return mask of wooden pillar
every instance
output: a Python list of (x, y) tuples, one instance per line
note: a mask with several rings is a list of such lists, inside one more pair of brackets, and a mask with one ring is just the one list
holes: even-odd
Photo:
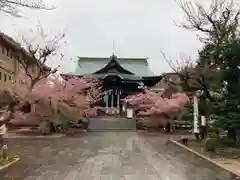
[(117, 93), (117, 111), (119, 114), (120, 110), (120, 90), (118, 90)]
[(111, 98), (111, 106), (113, 109), (114, 105), (114, 90), (111, 90), (112, 95)]
[(105, 103), (106, 113), (108, 113), (108, 104), (109, 96), (108, 98), (109, 94), (107, 90), (105, 90), (105, 98), (104, 96)]

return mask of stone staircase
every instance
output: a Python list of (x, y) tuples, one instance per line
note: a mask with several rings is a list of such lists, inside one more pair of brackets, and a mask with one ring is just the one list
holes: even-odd
[(129, 119), (122, 117), (108, 117), (105, 116), (101, 117), (97, 117), (91, 118), (89, 119), (88, 130), (91, 131), (136, 131), (136, 120), (134, 119)]

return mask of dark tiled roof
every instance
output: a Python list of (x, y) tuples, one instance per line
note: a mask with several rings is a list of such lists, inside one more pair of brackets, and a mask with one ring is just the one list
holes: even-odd
[(154, 86), (153, 85), (152, 89), (161, 90), (162, 88), (162, 90), (168, 87), (168, 85), (166, 81), (167, 79), (171, 79), (173, 81), (177, 80), (178, 77), (176, 73), (172, 72), (170, 73), (164, 73), (162, 74), (163, 78)]
[[(127, 70), (133, 73), (134, 75), (144, 77), (144, 76), (147, 77), (157, 76), (157, 75), (153, 73), (150, 69), (148, 65), (147, 58), (117, 58), (117, 60), (122, 67)], [(103, 68), (107, 65), (110, 60), (110, 58), (105, 58), (87, 57), (79, 57), (79, 58), (75, 71), (70, 74), (76, 75), (80, 75), (91, 74)]]

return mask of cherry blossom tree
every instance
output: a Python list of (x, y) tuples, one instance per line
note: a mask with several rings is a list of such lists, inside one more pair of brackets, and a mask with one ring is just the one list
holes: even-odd
[[(100, 96), (99, 90), (96, 86), (96, 84), (97, 83), (88, 81), (82, 78), (75, 77), (69, 78), (71, 79), (60, 81), (62, 82), (55, 82), (52, 88), (53, 93), (50, 94), (50, 98), (55, 105), (59, 105), (59, 103), (69, 109), (76, 113), (76, 118), (82, 117), (85, 116), (94, 116), (96, 115), (96, 111), (97, 109), (93, 107), (94, 103), (99, 100)], [(73, 114), (75, 113), (70, 113)]]
[[(35, 30), (28, 32), (28, 36), (22, 36), (22, 44), (16, 43), (16, 44), (20, 49), (18, 53), (17, 64), (16, 71), (17, 69), (17, 77), (14, 77), (14, 82), (10, 81), (4, 83), (0, 88), (2, 93), (7, 99), (11, 99), (11, 97), (15, 97), (17, 103), (20, 108), (24, 104), (32, 104), (35, 100), (36, 97), (40, 98), (45, 101), (49, 103), (49, 97), (47, 96), (43, 97), (43, 90), (46, 90), (44, 94), (45, 96), (48, 92), (54, 94), (52, 89), (50, 87), (48, 81), (49, 81), (48, 77), (57, 71), (58, 66), (51, 68), (47, 65), (51, 59), (52, 61), (54, 57), (59, 59), (63, 59), (63, 54), (58, 51), (60, 47), (60, 42), (64, 39), (65, 35), (64, 33), (57, 36), (51, 37), (47, 36), (40, 24)], [(4, 106), (10, 107), (5, 110), (9, 111), (8, 115), (0, 124), (4, 124), (11, 120), (15, 113), (17, 117), (19, 120), (22, 113), (16, 113), (14, 109), (16, 108), (16, 103), (11, 103), (11, 105), (7, 103), (0, 103)], [(47, 108), (51, 110), (53, 108)], [(25, 118), (26, 113), (24, 113)], [(66, 43), (66, 41), (63, 42)]]
[(11, 111), (11, 118), (3, 122), (5, 123), (9, 122), (11, 119), (11, 123), (18, 125), (35, 125), (40, 124), (40, 120), (58, 120), (65, 116), (65, 119), (78, 120), (85, 116), (95, 116), (97, 109), (92, 106), (98, 99), (97, 95), (99, 94), (95, 82), (90, 82), (85, 80), (81, 78), (77, 78), (73, 77), (67, 80), (60, 79), (58, 78), (52, 79), (48, 77), (39, 80), (37, 84), (35, 84), (33, 88), (28, 88), (32, 86), (28, 76), (24, 75), (24, 70), (19, 73), (14, 82), (7, 82), (1, 87), (1, 91), (0, 95), (6, 93), (12, 98), (14, 98), (19, 102), (18, 106), (22, 107), (26, 102), (33, 104), (35, 108), (28, 112), (22, 112), (22, 108), (18, 108), (17, 110)]
[(147, 116), (157, 116), (166, 115), (172, 119), (182, 113), (184, 107), (189, 101), (189, 99), (187, 95), (183, 93), (177, 93), (172, 95), (170, 99), (166, 98), (162, 98), (160, 94), (153, 92), (149, 90), (144, 90), (144, 91), (138, 94), (129, 96), (125, 99), (126, 104), (132, 105), (135, 111), (138, 111), (138, 115)]
[[(20, 66), (18, 75), (15, 77), (13, 81), (8, 81), (1, 85), (0, 90), (0, 96), (4, 96), (1, 98), (2, 102), (0, 100), (0, 105), (7, 107), (12, 107), (5, 110), (10, 112), (8, 114), (12, 116), (6, 120), (1, 122), (0, 125), (3, 123), (5, 124), (9, 122), (10, 121), (16, 124), (25, 124), (27, 120), (29, 124), (33, 124), (31, 123), (39, 123), (39, 119), (40, 117), (37, 118), (36, 114), (29, 111), (27, 112), (23, 112), (27, 104), (30, 106), (31, 103), (33, 103), (40, 98), (42, 98), (39, 90), (40, 88), (47, 93), (49, 91), (45, 91), (47, 86), (48, 88), (47, 78), (42, 79), (38, 83), (34, 88), (31, 88), (31, 84), (30, 80), (28, 76), (26, 76), (25, 72)], [(29, 122), (28, 119), (32, 119)]]

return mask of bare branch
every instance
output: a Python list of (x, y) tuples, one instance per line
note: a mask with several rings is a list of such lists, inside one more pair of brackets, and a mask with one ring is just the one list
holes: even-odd
[[(27, 33), (28, 37), (22, 36), (22, 43), (23, 47), (22, 50), (23, 58), (19, 58), (19, 62), (22, 66), (26, 75), (30, 78), (31, 84), (31, 88), (33, 88), (36, 83), (52, 74), (56, 72), (59, 67), (59, 65), (58, 64), (55, 68), (51, 68), (46, 64), (50, 62), (49, 61), (53, 60), (54, 57), (60, 60), (64, 57), (63, 53), (59, 51), (61, 43), (65, 36), (64, 32), (52, 38), (48, 36), (46, 34), (41, 26), (38, 26), (36, 32), (30, 31), (33, 33)], [(35, 72), (33, 72), (34, 67), (35, 68)], [(34, 36), (30, 37), (30, 35), (31, 34)], [(66, 41), (63, 42), (66, 43)]]
[(52, 10), (56, 7), (52, 6), (48, 6), (44, 4), (43, 5), (43, 0), (0, 0), (0, 11), (2, 11), (7, 14), (17, 17), (22, 17), (21, 12), (20, 14), (20, 9), (21, 7), (26, 8), (35, 9)]
[(199, 3), (195, 0), (194, 2), (186, 0), (175, 0), (176, 4), (180, 7), (184, 14), (185, 20), (178, 26), (191, 30), (199, 31), (207, 34), (207, 38), (200, 38), (200, 40), (205, 41), (213, 40), (220, 45), (228, 40), (233, 36), (236, 31), (238, 27), (239, 22), (239, 8), (235, 7), (233, 0), (212, 0), (211, 4), (208, 8), (203, 5)]
[[(183, 57), (181, 61), (181, 63), (178, 61), (173, 62), (171, 59), (166, 57), (165, 53), (161, 51), (161, 53), (166, 61), (174, 72), (175, 75), (179, 77), (179, 81), (174, 80), (170, 80), (172, 79), (167, 77), (164, 79), (166, 83), (170, 86), (179, 86), (184, 87), (184, 91), (190, 92), (194, 92), (198, 90), (199, 90), (203, 91), (206, 97), (211, 101), (213, 101), (213, 99), (211, 96), (209, 91), (211, 90), (209, 84), (210, 77), (208, 77), (211, 71), (206, 65), (200, 68), (195, 66), (195, 62), (189, 57)], [(168, 76), (168, 74), (165, 75)]]
[(168, 64), (171, 69), (175, 72), (178, 72), (177, 68), (176, 70), (173, 63), (171, 59), (166, 57), (166, 55), (161, 49), (160, 52), (163, 57)]

